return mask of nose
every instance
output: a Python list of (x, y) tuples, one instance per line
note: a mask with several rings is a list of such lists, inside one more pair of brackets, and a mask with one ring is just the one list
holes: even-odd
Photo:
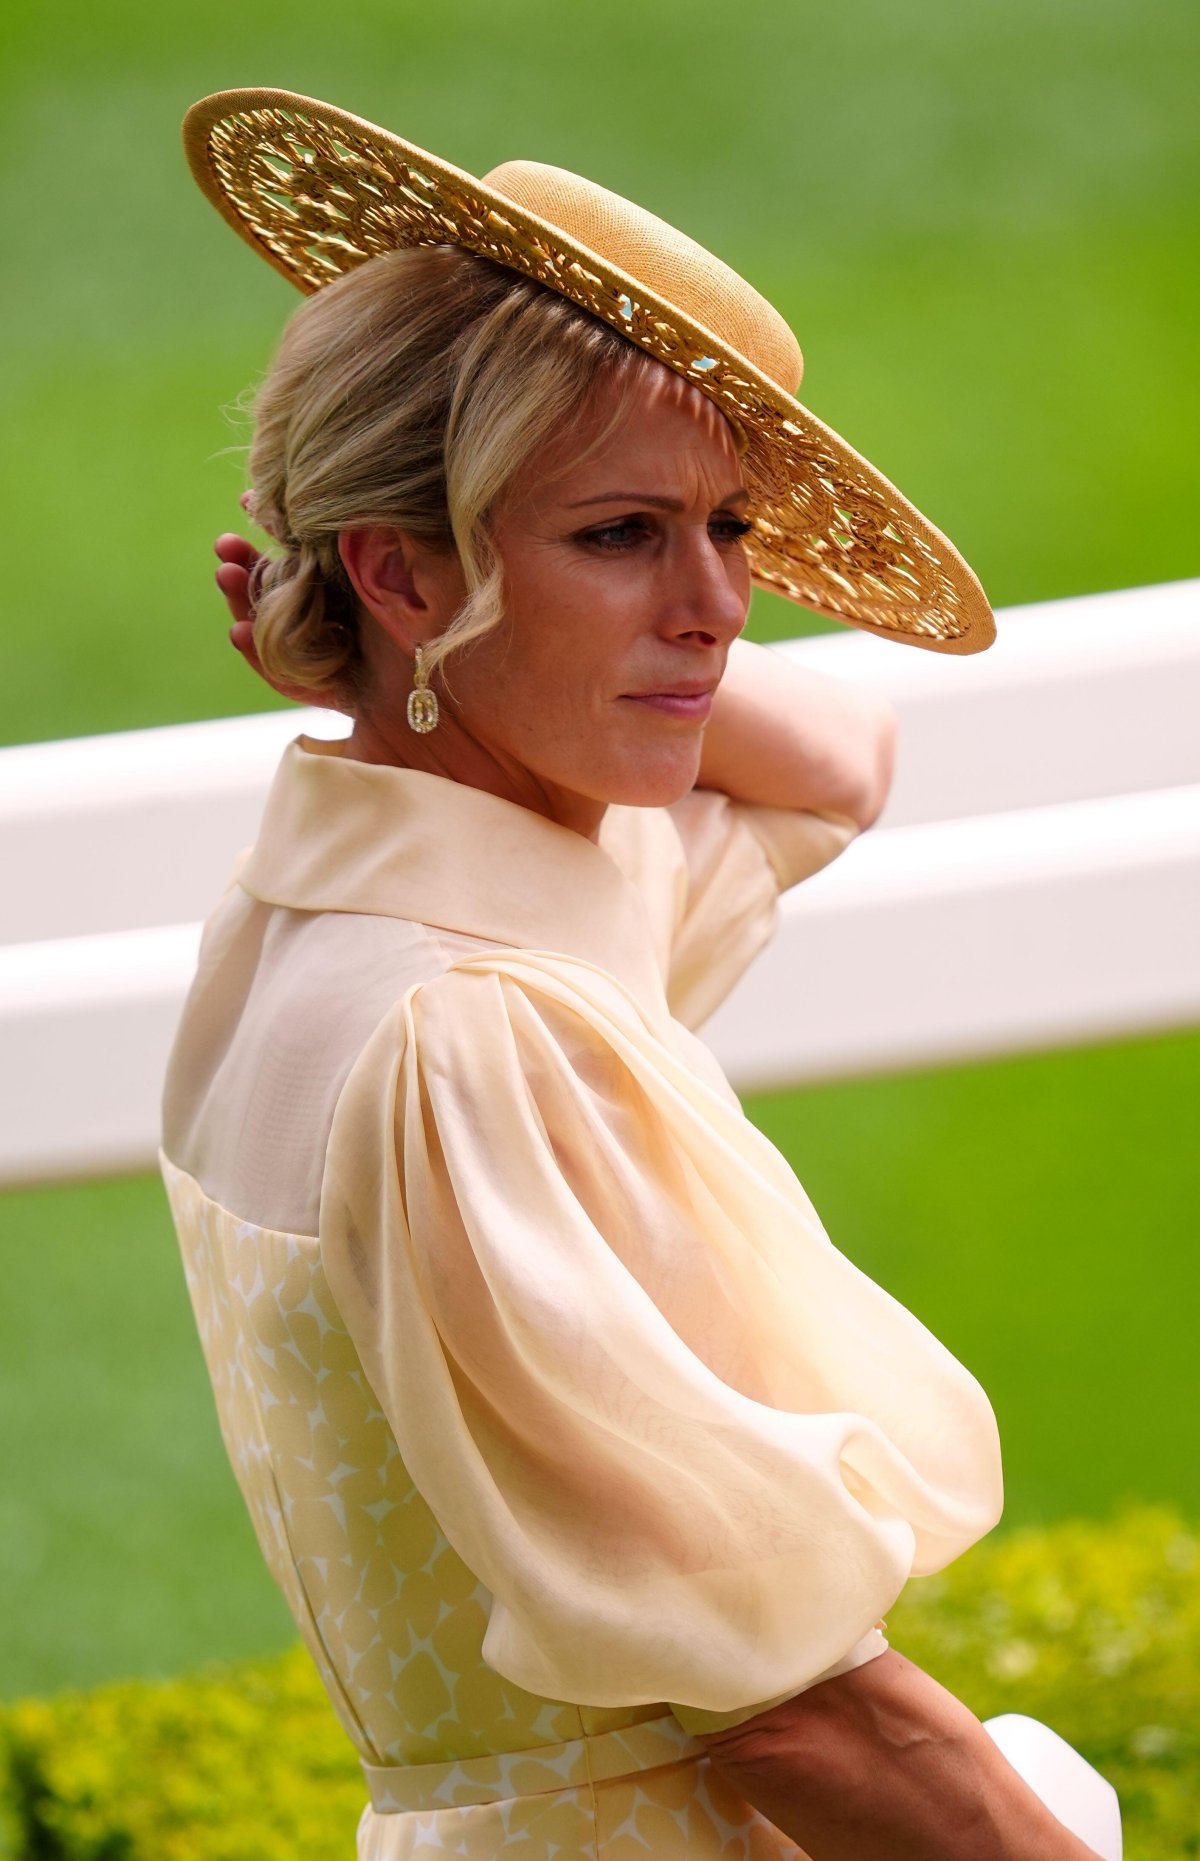
[(668, 585), (665, 596), (666, 616), (673, 633), (680, 635), (695, 633), (706, 636), (708, 641), (728, 644), (740, 634), (746, 624), (749, 602), (749, 574), (741, 551), (722, 544), (710, 534), (706, 525), (689, 526), (668, 569)]

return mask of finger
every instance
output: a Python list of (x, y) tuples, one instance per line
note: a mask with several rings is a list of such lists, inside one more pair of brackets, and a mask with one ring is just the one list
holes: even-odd
[(222, 563), (214, 573), (214, 580), (225, 595), (235, 594), (248, 588), (250, 578), (248, 570), (238, 564), (230, 563)]
[(226, 532), (218, 536), (213, 543), (214, 551), (223, 562), (236, 563), (245, 568), (250, 570), (260, 554), (249, 541), (238, 533)]
[(233, 563), (223, 563), (215, 573), (215, 581), (225, 599), (230, 614), (235, 624), (243, 623), (252, 627), (254, 616), (254, 607), (250, 592), (250, 577), (247, 570)]
[(274, 680), (268, 677), (264, 670), (255, 644), (253, 625), (251, 621), (243, 619), (235, 621), (228, 634), (231, 643), (254, 672), (267, 683), (279, 689)]

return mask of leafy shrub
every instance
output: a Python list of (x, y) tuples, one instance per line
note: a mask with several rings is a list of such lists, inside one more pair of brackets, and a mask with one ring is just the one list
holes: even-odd
[(913, 1582), (888, 1617), (888, 1640), (964, 1700), (980, 1718), (1016, 1711), (1044, 1721), (1077, 1748), (1116, 1787), (1122, 1805), (1126, 1861), (1177, 1861), (1200, 1854), (1200, 1532), (1167, 1508), (1129, 1508), (1110, 1525), (1078, 1520), (1043, 1530), (1021, 1530), (986, 1541), (938, 1576)]
[[(1127, 1861), (1177, 1861), (1200, 1853), (1200, 1535), (1167, 1508), (1130, 1509), (1109, 1524), (1081, 1522), (996, 1536), (938, 1576), (914, 1582), (888, 1616), (890, 1642), (965, 1700), (980, 1717), (1018, 1710), (1052, 1725), (1112, 1780), (1122, 1797)], [(173, 1682), (126, 1682), (0, 1709), (3, 1776), (0, 1852), (15, 1861), (297, 1861), (352, 1861), (365, 1790), (355, 1754), (335, 1720), (306, 1653), (299, 1646), (268, 1661), (211, 1668)]]
[(128, 1681), (39, 1701), (23, 1701), (0, 1712), (8, 1765), (5, 1784), (14, 1835), (10, 1837), (12, 1861), (299, 1861), (354, 1861), (356, 1825), (367, 1796), (356, 1754), (334, 1716), (305, 1648), (299, 1645), (262, 1662), (212, 1667), (171, 1682)]

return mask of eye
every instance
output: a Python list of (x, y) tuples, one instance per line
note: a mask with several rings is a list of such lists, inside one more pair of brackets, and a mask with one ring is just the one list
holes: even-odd
[(751, 521), (728, 515), (718, 515), (711, 520), (709, 526), (710, 534), (718, 534), (722, 540), (736, 541), (753, 531), (755, 526)]
[(650, 529), (643, 517), (628, 517), (604, 526), (599, 529), (583, 533), (579, 540), (586, 544), (609, 550), (618, 550), (633, 547)]

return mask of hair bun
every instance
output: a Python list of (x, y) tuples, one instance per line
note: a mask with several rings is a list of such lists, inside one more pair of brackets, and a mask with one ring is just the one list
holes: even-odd
[(333, 694), (360, 657), (357, 630), (353, 622), (353, 595), (346, 587), (335, 538), (295, 543), (280, 557), (261, 556), (252, 571), (251, 592), (254, 610), (254, 641), (263, 668), (270, 678), (311, 686), (315, 695), (322, 689)]

